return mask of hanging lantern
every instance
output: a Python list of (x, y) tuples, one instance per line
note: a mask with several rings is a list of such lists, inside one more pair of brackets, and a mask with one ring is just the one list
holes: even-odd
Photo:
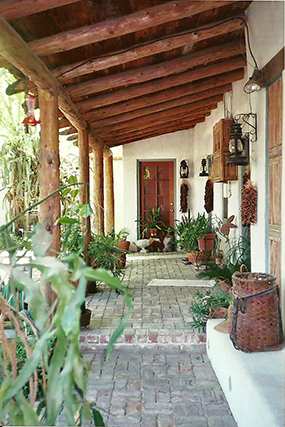
[(41, 123), (41, 121), (36, 120), (34, 112), (36, 101), (36, 96), (29, 92), (26, 95), (26, 103), (28, 112), (28, 116), (24, 119), (22, 123), (26, 125), (36, 126), (36, 125)]
[(188, 178), (189, 176), (189, 168), (187, 163), (186, 160), (182, 160), (180, 164), (180, 177), (181, 179)]
[(200, 177), (205, 177), (209, 176), (209, 174), (207, 170), (207, 160), (206, 158), (202, 158), (201, 163), (201, 172), (199, 174)]
[(249, 165), (249, 138), (248, 134), (242, 134), (241, 123), (233, 123), (231, 131), (231, 138), (229, 144), (229, 152), (232, 154), (228, 158), (227, 163), (237, 165)]

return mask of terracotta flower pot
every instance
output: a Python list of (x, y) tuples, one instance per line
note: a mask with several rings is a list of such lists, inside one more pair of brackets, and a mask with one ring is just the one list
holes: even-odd
[(125, 268), (126, 264), (126, 253), (129, 249), (130, 243), (130, 241), (125, 240), (123, 241), (119, 241), (117, 244), (117, 245), (121, 250), (120, 259), (121, 263), (121, 267), (124, 268)]
[(205, 251), (212, 251), (214, 247), (214, 242), (216, 234), (214, 233), (207, 233), (206, 235), (201, 238), (198, 238), (198, 245), (200, 250)]

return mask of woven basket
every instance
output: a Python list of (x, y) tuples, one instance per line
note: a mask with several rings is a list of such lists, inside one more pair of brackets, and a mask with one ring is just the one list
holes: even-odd
[(278, 285), (275, 283), (276, 277), (270, 274), (245, 272), (247, 273), (235, 272), (232, 277), (233, 283), (233, 294), (234, 298), (233, 303), (233, 319), (230, 332), (230, 337), (235, 347), (236, 348), (245, 352), (251, 352), (278, 349), (283, 341)]

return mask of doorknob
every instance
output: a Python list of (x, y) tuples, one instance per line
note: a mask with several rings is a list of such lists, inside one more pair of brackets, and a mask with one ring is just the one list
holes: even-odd
[(170, 209), (170, 212), (174, 212), (174, 209)]
[(171, 201), (170, 206), (173, 206), (175, 204), (172, 202)]

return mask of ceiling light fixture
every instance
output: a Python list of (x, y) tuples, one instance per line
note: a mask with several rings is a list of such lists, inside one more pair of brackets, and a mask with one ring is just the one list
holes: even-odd
[(264, 72), (263, 72), (256, 67), (255, 67), (252, 75), (244, 86), (244, 92), (248, 94), (259, 91), (262, 87), (262, 81), (264, 76)]

